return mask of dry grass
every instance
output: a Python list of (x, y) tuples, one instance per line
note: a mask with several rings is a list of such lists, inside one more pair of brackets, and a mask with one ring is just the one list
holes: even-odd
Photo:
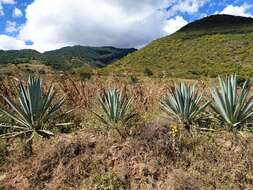
[[(182, 132), (180, 141), (173, 147), (174, 140), (169, 127), (171, 121), (163, 118), (159, 106), (159, 101), (166, 93), (169, 86), (168, 82), (157, 80), (150, 80), (135, 84), (114, 77), (105, 79), (98, 76), (88, 81), (82, 81), (62, 75), (63, 76), (49, 76), (47, 80), (47, 87), (52, 80), (61, 96), (66, 96), (66, 104), (63, 111), (69, 110), (74, 108), (74, 112), (58, 120), (74, 122), (69, 134), (62, 134), (59, 129), (56, 137), (47, 141), (37, 138), (34, 143), (34, 155), (29, 158), (25, 158), (22, 152), (22, 143), (18, 140), (14, 141), (8, 149), (2, 149), (7, 143), (3, 141), (0, 145), (0, 153), (7, 155), (0, 158), (4, 162), (0, 166), (0, 188), (7, 190), (11, 189), (24, 190), (47, 189), (51, 190), (62, 189), (95, 189), (99, 190), (128, 189), (157, 189), (162, 190), (173, 189), (253, 189), (253, 136), (249, 132), (242, 138), (226, 132), (220, 133), (209, 133), (189, 135)], [(126, 94), (134, 96), (134, 110), (140, 115), (135, 133), (124, 141), (113, 134), (108, 132), (100, 122), (93, 115), (89, 110), (97, 110), (96, 98), (99, 93), (110, 87), (122, 88)], [(14, 93), (8, 94), (13, 88), (9, 80), (1, 80), (1, 92), (13, 97)], [(206, 83), (199, 81), (198, 84), (201, 89), (207, 89)]]
[(248, 136), (246, 146), (241, 141), (237, 141), (235, 136), (228, 133), (220, 135), (198, 135), (194, 137), (184, 137), (180, 146), (180, 153), (175, 154), (171, 146), (171, 141), (168, 128), (153, 124), (143, 127), (140, 134), (135, 137), (131, 137), (124, 141), (111, 137), (80, 131), (67, 135), (61, 135), (49, 141), (37, 141), (35, 148), (35, 154), (30, 158), (21, 160), (5, 173), (6, 177), (3, 182), (5, 189), (48, 189), (52, 190), (59, 189), (239, 189), (253, 189), (253, 174), (252, 170), (253, 164), (253, 149), (252, 136)]

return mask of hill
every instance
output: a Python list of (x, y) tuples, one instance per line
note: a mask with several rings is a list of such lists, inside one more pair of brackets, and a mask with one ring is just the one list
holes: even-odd
[(57, 50), (51, 51), (46, 52), (42, 54), (42, 58), (47, 64), (51, 65), (56, 69), (65, 69), (83, 67), (81, 66), (101, 67), (105, 66), (125, 56), (130, 53), (131, 53), (137, 50), (132, 48), (130, 49), (123, 49), (112, 47), (96, 47), (78, 46), (74, 46), (72, 47), (65, 47)]
[(80, 67), (84, 66), (93, 67), (102, 67), (111, 63), (116, 60), (117, 60), (130, 53), (135, 51), (135, 49), (123, 49), (111, 47), (98, 47), (76, 46), (66, 47), (59, 49), (42, 53), (38, 52), (34, 50), (10, 50), (6, 51), (0, 50), (0, 64), (11, 64), (34, 63), (32, 62), (42, 63), (51, 66), (55, 69), (65, 70), (67, 69)]
[(138, 74), (143, 75), (145, 70), (148, 70), (158, 76), (162, 76), (186, 78), (214, 77), (220, 74), (239, 73), (239, 74), (249, 76), (253, 74), (253, 52), (253, 18), (240, 17), (227, 15), (214, 15), (196, 21), (189, 24), (184, 27), (177, 32), (173, 34), (154, 41), (149, 44), (145, 47), (139, 50), (109, 66), (103, 72), (121, 72)]
[(9, 51), (0, 50), (0, 64), (15, 64), (28, 63), (32, 60), (36, 60), (40, 59), (41, 55), (38, 51), (29, 49), (24, 49), (26, 50), (7, 50)]

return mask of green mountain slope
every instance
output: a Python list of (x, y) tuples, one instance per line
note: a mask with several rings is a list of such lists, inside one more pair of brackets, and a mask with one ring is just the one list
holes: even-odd
[(40, 59), (41, 55), (42, 54), (34, 50), (27, 49), (25, 50), (7, 50), (9, 51), (0, 50), (0, 64), (15, 64), (28, 63), (32, 60), (36, 60)]
[(57, 69), (63, 69), (76, 68), (84, 66), (89, 66), (93, 67), (93, 68), (106, 66), (114, 61), (119, 59), (137, 50), (132, 48), (130, 49), (122, 49), (111, 47), (92, 47), (78, 46), (74, 46), (72, 47), (65, 47), (57, 50), (46, 52), (42, 55), (42, 57), (43, 61)]
[(172, 77), (189, 78), (197, 78), (201, 76), (208, 77), (214, 77), (220, 74), (238, 73), (242, 75), (253, 75), (253, 18), (238, 17), (226, 15), (214, 15), (194, 22), (189, 24), (174, 34), (154, 41), (145, 47), (125, 57), (106, 68), (104, 72), (133, 73), (142, 75), (147, 68), (152, 71), (155, 75)]
[(14, 64), (31, 63), (35, 62), (51, 66), (55, 69), (66, 70), (66, 69), (77, 68), (85, 66), (92, 67), (93, 68), (106, 66), (114, 61), (119, 59), (123, 57), (132, 52), (136, 51), (136, 49), (123, 49), (111, 47), (97, 47), (75, 46), (70, 47), (65, 47), (57, 50), (49, 51), (44, 53), (40, 53), (34, 50), (12, 50), (6, 51), (0, 50), (0, 64)]

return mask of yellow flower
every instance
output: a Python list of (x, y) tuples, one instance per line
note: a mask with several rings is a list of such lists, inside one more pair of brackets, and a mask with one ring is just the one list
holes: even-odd
[(174, 139), (177, 135), (179, 131), (178, 128), (178, 127), (176, 123), (172, 123), (174, 124), (170, 125), (171, 131), (171, 133)]

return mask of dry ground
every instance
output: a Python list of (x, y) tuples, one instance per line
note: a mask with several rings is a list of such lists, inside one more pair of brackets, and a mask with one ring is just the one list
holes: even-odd
[[(53, 81), (58, 89), (61, 96), (66, 95), (66, 104), (63, 110), (75, 109), (68, 117), (61, 118), (61, 120), (71, 121), (75, 124), (69, 129), (59, 129), (55, 131), (57, 135), (49, 140), (35, 139), (34, 145), (34, 154), (28, 158), (24, 156), (21, 142), (17, 139), (12, 142), (1, 141), (0, 148), (0, 189), (9, 190), (15, 189), (20, 190), (33, 190), (46, 189), (50, 190), (67, 189), (95, 189), (99, 190), (136, 189), (182, 190), (205, 189), (233, 189), (237, 190), (248, 189), (253, 189), (253, 136), (250, 132), (239, 136), (226, 132), (209, 133), (211, 132), (188, 134), (182, 130), (180, 134), (181, 139), (176, 141), (176, 146), (172, 146), (175, 139), (172, 138), (170, 127), (171, 119), (164, 118), (159, 106), (159, 101), (165, 95), (170, 84), (162, 80), (151, 80), (137, 84), (133, 84), (127, 80), (123, 81), (116, 78), (105, 80), (98, 77), (89, 81), (78, 82), (65, 76), (53, 77), (48, 76), (46, 81)], [(133, 109), (139, 114), (139, 118), (134, 128), (132, 136), (123, 140), (116, 135), (105, 130), (101, 123), (97, 121), (89, 110), (97, 110), (96, 95), (108, 87), (116, 87), (124, 89), (127, 94), (134, 97)], [(15, 95), (9, 92), (11, 88), (9, 81), (4, 80), (1, 86), (1, 91), (10, 96)], [(209, 88), (200, 80), (198, 84), (202, 91)]]

